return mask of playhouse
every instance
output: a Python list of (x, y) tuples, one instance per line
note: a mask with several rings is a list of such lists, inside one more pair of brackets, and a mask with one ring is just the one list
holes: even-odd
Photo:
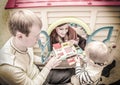
[[(36, 13), (42, 21), (43, 25), (42, 30), (46, 32), (48, 35), (44, 34), (48, 37), (54, 28), (59, 24), (69, 22), (71, 26), (75, 27), (76, 25), (77, 27), (76, 32), (81, 35), (87, 39), (87, 42), (89, 42), (93, 40), (97, 40), (105, 42), (109, 47), (110, 50), (113, 46), (115, 46), (117, 47), (113, 50), (111, 50), (111, 56), (112, 54), (117, 62), (120, 62), (120, 19), (120, 1), (118, 0), (7, 0), (9, 1), (6, 0), (2, 1), (0, 1), (1, 2), (2, 2), (1, 7), (3, 7), (4, 9), (1, 8), (0, 19), (1, 19), (0, 23), (1, 27), (0, 26), (0, 31), (2, 31), (4, 32), (0, 32), (0, 42), (0, 47), (2, 47), (2, 46), (7, 39), (3, 39), (5, 38), (9, 38), (10, 34), (9, 34), (7, 25), (6, 23), (8, 19), (14, 11), (21, 9), (28, 9)], [(35, 45), (33, 50), (36, 55), (41, 55), (42, 51), (40, 48), (40, 43)], [(116, 75), (112, 77), (116, 79), (113, 80), (111, 79), (105, 82), (113, 82), (118, 80), (120, 75), (116, 77), (118, 74), (112, 73)], [(49, 47), (51, 45), (45, 46), (48, 47), (47, 50), (49, 50)], [(3, 31), (2, 29), (2, 28), (6, 28)], [(118, 72), (120, 71), (119, 69)], [(3, 35), (4, 33), (4, 37)]]

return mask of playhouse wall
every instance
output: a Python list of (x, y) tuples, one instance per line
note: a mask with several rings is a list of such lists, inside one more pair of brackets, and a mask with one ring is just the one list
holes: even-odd
[[(33, 11), (34, 12), (41, 18), (43, 25), (42, 29), (45, 30), (47, 30), (50, 24), (51, 24), (60, 19), (65, 18), (71, 17), (72, 18), (76, 18), (81, 20), (85, 22), (90, 28), (92, 32), (95, 31), (95, 30), (105, 26), (112, 26), (114, 27), (111, 39), (110, 38), (110, 43), (116, 43), (117, 49), (116, 47), (115, 55), (119, 56), (120, 54), (120, 36), (120, 7), (102, 7), (96, 6), (92, 7), (88, 6), (81, 6), (77, 7), (78, 6), (74, 7), (48, 7), (30, 8), (25, 8), (23, 9), (28, 9)], [(6, 2), (4, 0), (0, 2), (4, 4), (0, 4), (1, 8), (0, 9), (0, 47), (2, 47), (2, 46), (10, 36), (10, 34), (8, 30), (7, 23), (6, 23), (9, 18), (11, 15), (13, 11), (17, 10), (19, 9), (3, 9), (5, 5)], [(94, 39), (101, 40), (106, 36), (106, 31), (102, 31), (104, 32), (98, 34)], [(35, 54), (39, 54), (40, 52), (39, 46), (37, 45), (35, 45), (34, 50)]]

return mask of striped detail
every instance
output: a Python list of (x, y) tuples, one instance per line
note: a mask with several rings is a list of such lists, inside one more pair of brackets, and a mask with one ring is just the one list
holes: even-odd
[(79, 67), (76, 67), (76, 76), (78, 77), (81, 84), (93, 84), (94, 82), (91, 78), (87, 71), (83, 68)]

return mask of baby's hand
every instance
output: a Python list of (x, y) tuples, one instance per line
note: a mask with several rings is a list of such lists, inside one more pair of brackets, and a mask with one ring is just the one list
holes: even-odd
[(83, 55), (80, 54), (76, 56), (75, 59), (76, 62), (81, 62), (82, 64), (83, 60)]
[(76, 63), (80, 63), (80, 60), (81, 62), (80, 56), (77, 55), (75, 58)]
[(76, 64), (80, 64), (78, 65), (83, 66), (84, 62), (80, 55), (77, 55), (75, 58)]

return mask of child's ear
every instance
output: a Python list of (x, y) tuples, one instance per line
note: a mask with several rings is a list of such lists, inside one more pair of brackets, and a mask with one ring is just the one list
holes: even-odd
[(17, 31), (16, 33), (16, 37), (19, 39), (22, 39), (23, 35), (23, 33)]

